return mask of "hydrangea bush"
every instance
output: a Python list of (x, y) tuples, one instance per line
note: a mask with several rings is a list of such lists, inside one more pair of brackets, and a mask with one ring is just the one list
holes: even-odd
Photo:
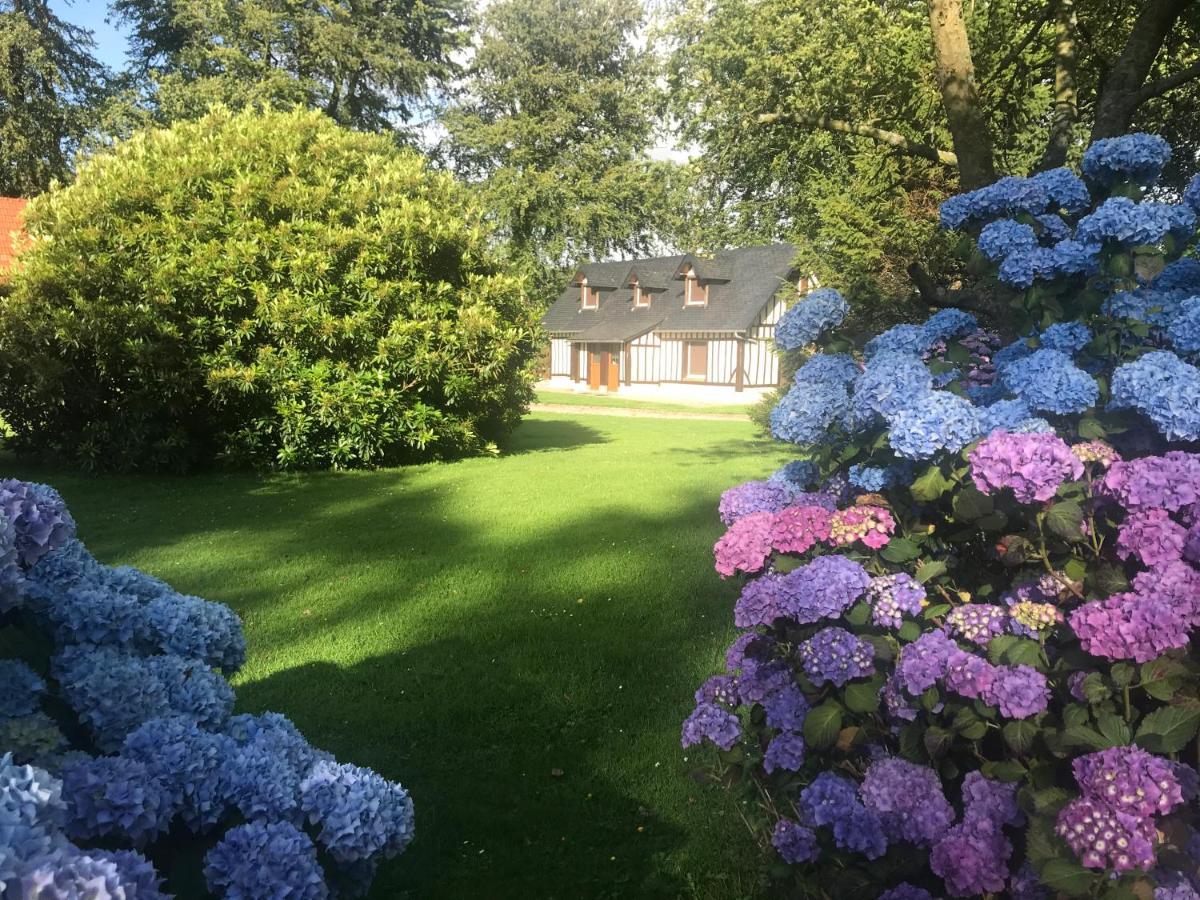
[[(59, 494), (44, 485), (0, 480), (0, 646), (24, 657), (0, 660), (0, 895), (53, 900), (154, 900), (165, 897), (164, 879), (192, 894), (203, 883), (214, 898), (312, 900), (366, 894), (379, 862), (403, 851), (413, 837), (413, 805), (405, 789), (369, 770), (337, 763), (329, 754), (313, 748), (291, 722), (281, 714), (233, 715), (234, 694), (225, 677), (244, 663), (245, 644), (239, 619), (229, 607), (176, 593), (168, 585), (136, 569), (101, 565), (75, 537), (75, 524)], [(183, 871), (193, 859), (196, 872)]]
[(993, 265), (995, 295), (1011, 303), (1013, 332), (1007, 342), (963, 310), (943, 309), (920, 325), (897, 325), (859, 346), (839, 330), (847, 307), (829, 292), (796, 304), (779, 324), (783, 350), (799, 350), (821, 340), (770, 417), (774, 436), (802, 447), (805, 457), (768, 478), (726, 491), (719, 512), (728, 529), (715, 546), (716, 570), (742, 584), (733, 615), (740, 632), (726, 654), (726, 670), (702, 684), (682, 733), (684, 747), (695, 747), (712, 778), (740, 794), (739, 807), (767, 856), (782, 895), (886, 898), (975, 897), (1200, 898), (1200, 833), (1196, 829), (1200, 707), (1200, 383), (1200, 262), (1189, 257), (1200, 209), (1200, 175), (1177, 203), (1150, 193), (1171, 149), (1160, 138), (1137, 134), (1098, 142), (1083, 156), (1082, 177), (1065, 168), (998, 182), (944, 203), (942, 224), (974, 239), (981, 265)]

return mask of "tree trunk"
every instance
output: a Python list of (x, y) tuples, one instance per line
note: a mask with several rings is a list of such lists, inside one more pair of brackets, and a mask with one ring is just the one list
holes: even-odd
[(960, 0), (930, 0), (930, 16), (937, 80), (952, 136), (962, 187), (969, 190), (988, 184), (995, 179), (993, 148), (986, 118), (981, 107), (975, 82), (973, 63)]
[(1138, 108), (1147, 98), (1142, 88), (1166, 37), (1182, 13), (1195, 0), (1148, 0), (1136, 20), (1120, 56), (1109, 72), (1100, 91), (1091, 136), (1091, 141), (1126, 133)]
[(1055, 9), (1055, 85), (1048, 144), (1038, 168), (1044, 170), (1061, 166), (1065, 164), (1078, 116), (1078, 102), (1076, 76), (1076, 17), (1073, 0), (1059, 0)]

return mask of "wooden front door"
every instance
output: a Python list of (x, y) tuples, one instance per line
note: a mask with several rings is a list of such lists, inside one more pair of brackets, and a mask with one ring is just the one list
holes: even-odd
[(594, 390), (599, 390), (604, 378), (606, 377), (607, 368), (602, 358), (605, 354), (599, 351), (594, 350), (590, 350), (588, 357), (588, 372), (587, 381), (589, 389)]
[(588, 357), (588, 383), (589, 389), (598, 391), (603, 387), (609, 392), (617, 392), (619, 385), (619, 379), (620, 365), (618, 356), (610, 350), (590, 349)]
[(694, 342), (686, 342), (684, 346), (684, 380), (697, 381), (707, 380), (708, 345), (707, 341), (698, 341)]

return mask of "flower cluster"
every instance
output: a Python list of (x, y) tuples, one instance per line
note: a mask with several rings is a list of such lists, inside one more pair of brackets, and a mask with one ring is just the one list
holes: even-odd
[(787, 311), (777, 324), (775, 334), (776, 343), (782, 350), (797, 350), (815, 341), (825, 332), (841, 324), (849, 311), (849, 305), (838, 291), (831, 289), (817, 289), (807, 294)]
[[(253, 900), (267, 896), (326, 898), (352, 884), (365, 891), (379, 861), (403, 851), (413, 836), (413, 809), (406, 791), (369, 770), (337, 763), (312, 747), (287, 719), (277, 714), (232, 716), (234, 692), (220, 672), (237, 671), (246, 656), (240, 621), (228, 607), (176, 593), (167, 584), (134, 569), (104, 567), (74, 537), (74, 525), (60, 497), (45, 486), (0, 482), (0, 567), (7, 571), (1, 624), (24, 635), (30, 648), (51, 644), (51, 655), (38, 663), (54, 685), (24, 661), (0, 660), (0, 751), (10, 752), (0, 762), (0, 889), (24, 897), (124, 897), (159, 900), (161, 880), (150, 860), (171, 860), (188, 833), (215, 845), (204, 859), (208, 888), (220, 897)], [(133, 847), (145, 851), (97, 849), (94, 845)], [(62, 731), (41, 705), (65, 721)], [(71, 748), (67, 735), (82, 742)]]
[(922, 323), (900, 323), (863, 342), (839, 332), (835, 352), (811, 355), (771, 417), (775, 436), (800, 445), (808, 463), (796, 479), (770, 478), (798, 491), (821, 483), (821, 492), (777, 500), (756, 484), (728, 494), (720, 512), (733, 523), (717, 549), (717, 571), (742, 579), (733, 619), (742, 631), (726, 655), (727, 672), (704, 683), (683, 732), (684, 745), (711, 744), (725, 750), (716, 779), (741, 794), (743, 817), (775, 858), (781, 893), (818, 894), (834, 884), (852, 893), (896, 899), (989, 895), (1044, 900), (1056, 895), (1199, 897), (1200, 777), (1190, 766), (1200, 734), (1200, 657), (1200, 360), (1200, 261), (1193, 259), (1200, 176), (1177, 205), (1144, 199), (1170, 153), (1160, 139), (1137, 135), (1098, 143), (1085, 156), (1083, 180), (1065, 169), (1001, 181), (944, 203), (942, 223), (977, 236), (976, 268), (991, 263), (1001, 285), (989, 287), (1013, 314), (1013, 337), (1006, 345), (962, 311), (942, 310)]

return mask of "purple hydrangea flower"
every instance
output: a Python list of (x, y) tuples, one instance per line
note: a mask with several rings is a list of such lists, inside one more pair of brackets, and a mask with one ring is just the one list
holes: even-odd
[(1017, 784), (1002, 782), (984, 777), (980, 771), (973, 771), (968, 773), (963, 782), (962, 791), (964, 806), (964, 817), (986, 819), (998, 825), (1018, 825), (1023, 817), (1016, 800)]
[(995, 666), (995, 677), (983, 699), (988, 705), (996, 706), (1003, 717), (1014, 719), (1023, 719), (1041, 712), (1047, 708), (1051, 696), (1046, 676), (1029, 666)]
[(1165, 509), (1149, 509), (1132, 512), (1121, 525), (1116, 546), (1118, 556), (1124, 559), (1135, 557), (1148, 566), (1166, 564), (1182, 558), (1187, 532), (1185, 528), (1172, 520)]
[(801, 735), (790, 732), (783, 732), (771, 738), (765, 753), (763, 765), (768, 774), (778, 770), (793, 772), (799, 771), (804, 762), (805, 754), (805, 743)]
[(681, 745), (685, 748), (701, 744), (705, 738), (723, 750), (729, 751), (741, 736), (741, 726), (737, 715), (714, 703), (699, 703), (694, 710), (683, 723)]
[(969, 603), (954, 608), (946, 617), (946, 631), (981, 646), (986, 646), (993, 638), (1005, 632), (1009, 617), (1008, 612), (1004, 607), (996, 605)]
[(931, 845), (943, 836), (954, 820), (954, 812), (944, 795), (940, 779), (936, 770), (894, 757), (887, 757), (874, 761), (867, 770), (860, 788), (862, 802), (879, 816), (885, 834), (890, 842), (903, 840), (922, 846)]
[(987, 660), (972, 653), (956, 649), (949, 656), (945, 666), (944, 687), (952, 693), (972, 699), (984, 698), (988, 696), (999, 674), (998, 669)]
[(986, 818), (967, 818), (952, 828), (932, 849), (929, 859), (930, 869), (943, 880), (948, 894), (954, 897), (968, 897), (986, 893), (1003, 891), (1008, 878), (1008, 861), (1012, 853), (1012, 847), (999, 825)]
[(1103, 489), (1129, 511), (1157, 508), (1175, 511), (1200, 503), (1200, 454), (1172, 451), (1163, 455), (1113, 463), (1104, 477)]
[(787, 819), (780, 819), (775, 825), (772, 836), (772, 843), (783, 861), (792, 864), (815, 861), (821, 853), (815, 835), (811, 829)]
[(989, 494), (1004, 488), (1010, 488), (1020, 503), (1044, 502), (1052, 499), (1063, 482), (1083, 477), (1083, 465), (1064, 441), (1052, 434), (1010, 434), (1004, 431), (994, 432), (978, 444), (969, 455), (972, 479), (981, 492)]
[(1114, 594), (1105, 599), (1084, 603), (1070, 614), (1068, 623), (1080, 640), (1082, 648), (1092, 655), (1113, 660), (1131, 659), (1140, 663), (1156, 658), (1167, 650), (1188, 645), (1193, 610), (1182, 609), (1159, 593), (1143, 593), (1139, 591)]
[(827, 618), (837, 619), (864, 594), (870, 582), (870, 577), (859, 563), (839, 555), (821, 556), (783, 576), (778, 583), (779, 598), (778, 607), (779, 613), (799, 624), (811, 624)]
[(1154, 852), (1155, 828), (1153, 820), (1115, 811), (1104, 802), (1088, 797), (1081, 797), (1072, 801), (1059, 812), (1055, 832), (1063, 838), (1085, 867), (1099, 869), (1112, 869), (1117, 872), (1152, 868), (1155, 860)]
[(1143, 818), (1167, 814), (1184, 802), (1181, 785), (1176, 776), (1175, 765), (1170, 761), (1132, 746), (1118, 746), (1078, 757), (1072, 763), (1073, 772), (1083, 795), (1102, 801), (1116, 811)]
[(768, 726), (785, 731), (798, 731), (802, 728), (804, 720), (810, 706), (803, 693), (795, 683), (789, 681), (766, 695), (760, 701), (764, 709)]
[(777, 512), (789, 504), (797, 491), (796, 487), (789, 482), (783, 481), (750, 481), (729, 489), (722, 494), (719, 505), (719, 513), (722, 522), (729, 526), (739, 519), (752, 513), (765, 512)]
[(872, 608), (872, 620), (878, 627), (897, 629), (902, 625), (902, 614), (917, 616), (927, 604), (925, 590), (922, 584), (905, 572), (872, 578), (866, 590), (866, 597)]
[(904, 882), (880, 894), (878, 900), (936, 900), (927, 890), (910, 884)]
[(695, 693), (695, 702), (700, 703), (721, 703), (731, 707), (737, 705), (739, 701), (736, 678), (730, 675), (715, 675), (707, 679)]
[(799, 658), (806, 674), (816, 686), (828, 681), (839, 687), (851, 680), (873, 674), (874, 648), (870, 643), (839, 627), (831, 626), (819, 631), (799, 646)]
[(959, 646), (942, 631), (925, 632), (915, 641), (902, 648), (896, 664), (896, 676), (906, 691), (913, 696), (919, 695), (946, 676), (951, 655), (959, 651)]

